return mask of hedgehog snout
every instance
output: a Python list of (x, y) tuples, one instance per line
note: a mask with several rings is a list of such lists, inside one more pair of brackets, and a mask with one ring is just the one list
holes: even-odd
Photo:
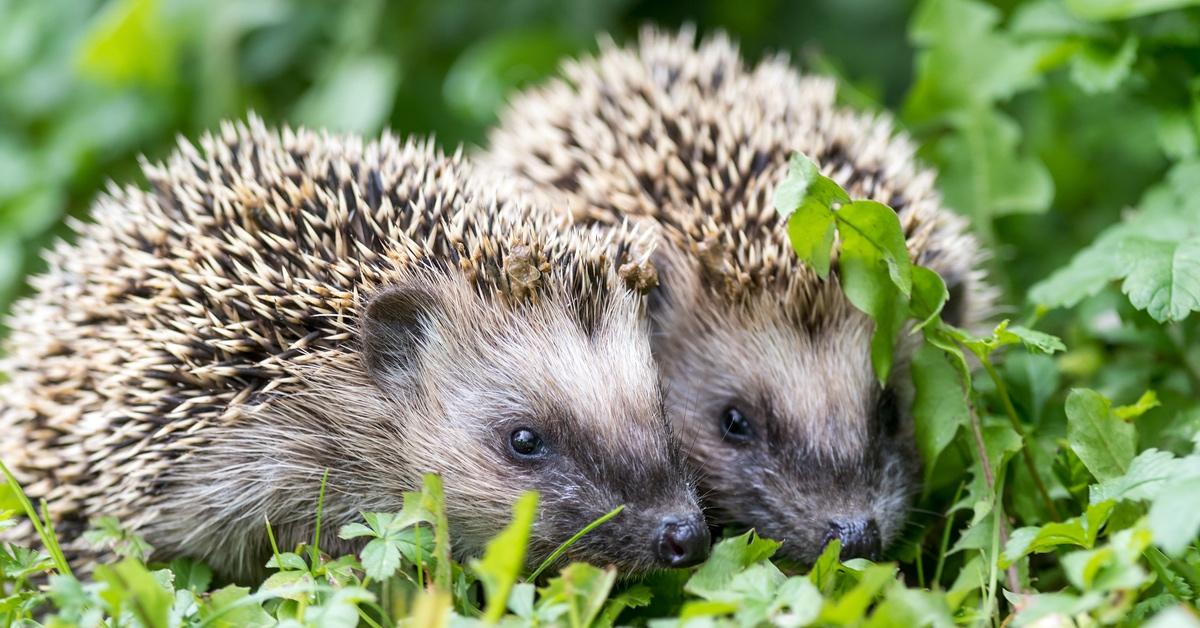
[(711, 538), (707, 526), (701, 517), (673, 515), (663, 517), (656, 532), (656, 555), (663, 566), (673, 568), (687, 567), (698, 564), (708, 557)]
[(858, 518), (837, 519), (830, 521), (822, 546), (823, 547), (836, 538), (842, 543), (840, 559), (859, 558), (866, 558), (872, 560), (878, 560), (882, 550), (882, 541), (879, 528), (875, 520), (870, 518), (862, 517)]

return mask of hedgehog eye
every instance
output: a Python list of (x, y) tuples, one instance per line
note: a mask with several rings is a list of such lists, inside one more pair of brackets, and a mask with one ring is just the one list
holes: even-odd
[(728, 440), (738, 442), (744, 442), (749, 440), (754, 437), (754, 432), (749, 421), (742, 411), (736, 407), (730, 406), (722, 412), (720, 424), (723, 440)]
[(525, 459), (534, 459), (543, 457), (547, 453), (547, 449), (541, 437), (535, 432), (527, 428), (518, 428), (511, 433), (509, 439), (509, 444), (512, 451), (518, 458)]

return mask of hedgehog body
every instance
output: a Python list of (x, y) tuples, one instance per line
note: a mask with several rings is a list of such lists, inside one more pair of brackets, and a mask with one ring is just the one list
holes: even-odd
[[(367, 512), (399, 512), (404, 492), (419, 488), (423, 472), (441, 473), (456, 551), (475, 553), (509, 515), (511, 503), (526, 489), (542, 493), (530, 558), (543, 557), (575, 531), (619, 504), (628, 506), (614, 524), (574, 546), (574, 557), (636, 569), (697, 559), (708, 536), (665, 415), (645, 322), (644, 283), (651, 275), (648, 238), (626, 227), (609, 231), (564, 229), (560, 218), (477, 176), (459, 156), (445, 157), (429, 143), (383, 138), (372, 143), (303, 131), (274, 133), (254, 119), (182, 148), (164, 165), (145, 165), (149, 189), (114, 188), (95, 205), (93, 224), (79, 224), (77, 242), (53, 249), (33, 296), (15, 305), (4, 368), (11, 380), (0, 386), (0, 454), (35, 499), (46, 498), (62, 538), (77, 539), (91, 517), (110, 514), (147, 538), (159, 558), (196, 555), (230, 578), (244, 580), (257, 575), (270, 552), (264, 525), (269, 520), (284, 547), (311, 538), (322, 478), (328, 470), (322, 549), (338, 549), (337, 528)], [(68, 549), (83, 557), (87, 551), (76, 539)]]
[(667, 386), (669, 405), (713, 512), (726, 523), (743, 524), (784, 542), (785, 555), (811, 561), (830, 538), (840, 537), (847, 554), (873, 555), (897, 535), (915, 489), (917, 460), (912, 442), (906, 348), (900, 349), (889, 387), (880, 391), (868, 357), (872, 322), (845, 299), (835, 277), (823, 282), (796, 258), (771, 199), (794, 151), (805, 153), (854, 197), (875, 199), (896, 208), (914, 262), (933, 268), (946, 279), (952, 295), (945, 316), (967, 326), (984, 316), (994, 295), (983, 280), (980, 249), (961, 218), (942, 208), (932, 173), (916, 166), (912, 145), (883, 118), (837, 109), (832, 80), (801, 76), (779, 57), (747, 69), (734, 45), (722, 35), (695, 45), (690, 30), (673, 36), (648, 29), (636, 45), (623, 49), (605, 40), (597, 57), (566, 63), (561, 78), (518, 96), (509, 106), (480, 161), (572, 212), (580, 222), (616, 225), (630, 218), (653, 224), (661, 240), (655, 255), (662, 285), (652, 297), (655, 352)]

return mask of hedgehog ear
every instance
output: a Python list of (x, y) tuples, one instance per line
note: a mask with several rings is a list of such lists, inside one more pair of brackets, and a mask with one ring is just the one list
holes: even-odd
[(362, 351), (368, 372), (377, 382), (395, 383), (413, 370), (419, 362), (419, 355), (430, 333), (431, 319), (438, 306), (437, 299), (425, 289), (394, 287), (379, 292), (367, 303), (361, 326)]

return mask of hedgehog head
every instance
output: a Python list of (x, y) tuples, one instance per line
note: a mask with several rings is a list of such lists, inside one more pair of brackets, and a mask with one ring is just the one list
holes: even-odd
[(841, 538), (844, 556), (877, 557), (900, 532), (917, 482), (917, 457), (909, 408), (911, 395), (905, 363), (897, 364), (890, 384), (880, 387), (869, 359), (872, 322), (846, 301), (835, 281), (794, 280), (786, 291), (748, 290), (735, 293), (705, 285), (709, 269), (693, 254), (676, 253), (674, 263), (664, 269), (664, 288), (654, 295), (655, 351), (668, 387), (668, 406), (695, 469), (712, 515), (721, 523), (755, 528), (762, 535), (783, 542), (779, 555), (803, 562), (812, 562), (831, 538)]
[[(634, 267), (645, 269), (645, 262), (582, 257), (580, 251), (599, 248), (581, 231), (570, 247), (554, 251), (554, 243), (539, 249), (539, 242), (498, 243), (496, 268), (448, 281), (438, 271), (410, 274), (405, 280), (380, 286), (364, 303), (360, 321), (362, 352), (368, 376), (399, 423), (396, 449), (410, 467), (439, 473), (444, 480), (449, 515), (459, 548), (478, 551), (508, 516), (511, 504), (526, 490), (540, 494), (539, 516), (531, 540), (531, 557), (539, 559), (589, 523), (620, 505), (625, 507), (616, 520), (593, 531), (570, 549), (569, 557), (636, 570), (692, 563), (707, 555), (708, 535), (680, 450), (664, 414), (663, 399), (649, 345), (643, 297), (628, 286)], [(484, 275), (509, 286), (502, 291), (478, 289)]]

